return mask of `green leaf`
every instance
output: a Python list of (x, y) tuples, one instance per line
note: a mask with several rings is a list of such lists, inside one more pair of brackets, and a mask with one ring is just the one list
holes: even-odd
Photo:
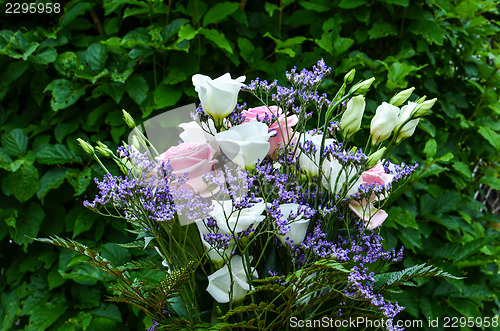
[(171, 22), (167, 25), (165, 27), (162, 32), (162, 34), (163, 40), (167, 41), (172, 37), (179, 32), (180, 28), (186, 23), (190, 21), (184, 18), (180, 18)]
[(227, 17), (238, 10), (240, 4), (236, 2), (223, 2), (217, 4), (208, 10), (204, 17), (203, 22), (203, 26), (210, 24), (218, 23), (222, 21)]
[(3, 134), (1, 138), (2, 145), (6, 152), (13, 156), (18, 156), (26, 154), (28, 143), (28, 137), (24, 131), (20, 127), (12, 130), (8, 133)]
[(28, 328), (25, 329), (29, 331), (42, 330), (46, 329), (50, 326), (62, 315), (63, 315), (67, 308), (67, 305), (63, 295), (57, 295), (51, 298), (51, 300), (46, 302), (35, 305), (31, 311), (30, 310), (29, 324)]
[(61, 169), (51, 169), (44, 174), (40, 180), (40, 184), (37, 192), (37, 196), (43, 204), (44, 198), (49, 191), (53, 189), (57, 189), (64, 181), (66, 174), (65, 170)]
[(500, 151), (500, 134), (497, 133), (490, 128), (485, 126), (481, 126), (478, 130), (478, 132), (484, 138), (498, 151)]
[(74, 104), (79, 98), (85, 94), (85, 86), (81, 84), (74, 81), (69, 81), (65, 79), (56, 79), (47, 86), (44, 91), (52, 91), (51, 107), (55, 111), (66, 108)]
[(0, 100), (3, 99), (9, 90), (10, 84), (22, 76), (24, 72), (28, 69), (29, 63), (21, 61), (15, 61), (17, 62), (10, 63), (6, 69), (3, 73), (0, 80)]
[(141, 75), (135, 74), (127, 80), (125, 85), (127, 93), (139, 106), (143, 103), (147, 96), (147, 92), (149, 91), (149, 87), (147, 82)]
[(223, 33), (218, 31), (214, 29), (202, 29), (202, 34), (209, 40), (213, 42), (220, 48), (231, 54), (233, 54), (233, 50), (231, 45)]
[(446, 301), (457, 311), (463, 316), (466, 317), (471, 317), (475, 318), (479, 316), (482, 316), (480, 311), (478, 307), (473, 301), (465, 299), (455, 298), (450, 298), (450, 299)]
[(389, 4), (393, 4), (405, 7), (408, 7), (409, 5), (409, 0), (381, 0), (384, 2)]
[(113, 304), (103, 303), (100, 307), (91, 311), (92, 314), (98, 317), (102, 317), (105, 318), (110, 319), (117, 322), (122, 322), (122, 319), (121, 314), (117, 306)]
[(329, 2), (327, 2), (323, 1), (323, 4), (318, 1), (299, 1), (299, 4), (304, 8), (310, 11), (320, 12), (325, 12), (330, 10)]
[(160, 83), (154, 92), (154, 99), (155, 109), (160, 109), (172, 106), (177, 104), (180, 99), (182, 95), (182, 91), (176, 87)]
[(52, 47), (48, 47), (34, 55), (29, 58), (30, 61), (37, 64), (46, 65), (55, 61), (56, 61), (57, 57), (57, 53), (56, 49)]
[(118, 245), (114, 243), (105, 243), (100, 253), (102, 257), (106, 259), (116, 266), (122, 265), (130, 261), (131, 257), (129, 250)]
[(60, 27), (64, 27), (71, 22), (78, 16), (82, 15), (87, 10), (92, 8), (94, 6), (90, 3), (86, 2), (77, 2), (73, 7), (69, 8), (65, 8), (65, 13), (63, 16)]
[(38, 163), (43, 164), (57, 164), (74, 163), (81, 162), (81, 158), (77, 155), (65, 145), (58, 144), (52, 145), (46, 144), (39, 150), (35, 153), (36, 157)]
[(120, 103), (121, 100), (125, 92), (125, 84), (117, 82), (102, 81), (101, 85), (104, 92), (108, 95), (113, 98), (113, 99), (116, 103)]
[(22, 203), (28, 200), (37, 192), (39, 185), (39, 179), (38, 170), (32, 165), (27, 164), (23, 166), (15, 172), (8, 175), (6, 179), (9, 183), (10, 189), (15, 198)]
[(98, 216), (93, 212), (89, 210), (85, 209), (84, 209), (82, 210), (81, 210), (76, 219), (73, 231), (73, 238), (74, 238), (80, 234), (91, 229), (96, 220)]
[(75, 196), (82, 195), (80, 194), (84, 193), (91, 181), (91, 170), (89, 167), (85, 167), (84, 169), (80, 171), (76, 169), (71, 169), (66, 172), (66, 178), (70, 184), (74, 187), (75, 191)]
[(76, 131), (79, 127), (78, 123), (74, 122), (69, 122), (67, 123), (59, 123), (56, 127), (54, 131), (54, 135), (56, 139), (60, 144), (66, 136)]
[(190, 40), (194, 38), (198, 33), (201, 29), (202, 28), (195, 30), (191, 24), (185, 24), (181, 26), (181, 27), (178, 34), (179, 40), (179, 41), (184, 40)]
[(424, 152), (427, 157), (427, 158), (431, 158), (436, 154), (437, 150), (437, 144), (435, 140), (433, 139), (429, 139), (426, 143), (424, 150)]
[(16, 225), (15, 229), (10, 228), (9, 230), (11, 237), (17, 244), (26, 246), (33, 241), (29, 238), (35, 238), (38, 234), (42, 222), (45, 217), (45, 213), (43, 209), (39, 204), (35, 202), (31, 202), (27, 209), (17, 218)]
[(451, 166), (461, 174), (467, 178), (471, 178), (472, 180), (472, 173), (469, 168), (469, 167), (466, 163), (459, 161), (455, 161)]
[(337, 37), (334, 42), (334, 49), (336, 54), (338, 55), (346, 51), (353, 45), (354, 41), (353, 39), (349, 38)]
[(368, 32), (370, 39), (376, 39), (389, 36), (390, 35), (394, 35), (395, 37), (398, 33), (398, 32), (397, 28), (393, 25), (387, 22), (376, 22)]
[(428, 42), (432, 44), (436, 44), (442, 46), (444, 41), (445, 33), (438, 22), (420, 19), (410, 24), (408, 30), (413, 33), (421, 36)]
[(341, 8), (346, 9), (351, 9), (356, 8), (367, 4), (365, 0), (341, 0), (338, 6)]
[(99, 43), (94, 43), (88, 47), (86, 54), (86, 59), (89, 66), (92, 71), (96, 73), (101, 72), (105, 65), (108, 56), (106, 48), (103, 44)]

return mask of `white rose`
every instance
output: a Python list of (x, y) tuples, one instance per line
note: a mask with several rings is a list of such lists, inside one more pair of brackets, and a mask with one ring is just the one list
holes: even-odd
[[(318, 169), (322, 152), (320, 150), (321, 146), (321, 142), (323, 138), (323, 135), (316, 135), (304, 134), (304, 138), (301, 138), (303, 144), (307, 141), (311, 141), (316, 148), (316, 152), (312, 155), (308, 153), (300, 152), (299, 163), (302, 170), (310, 177), (316, 177), (320, 174)], [(324, 147), (332, 144), (335, 140), (330, 138), (325, 140)]]
[(282, 214), (279, 220), (282, 222), (288, 219), (292, 212), (297, 218), (290, 220), (285, 224), (291, 229), (284, 235), (278, 234), (278, 237), (282, 243), (286, 245), (287, 239), (293, 243), (294, 245), (298, 245), (303, 242), (304, 238), (305, 238), (309, 223), (309, 219), (303, 218), (303, 213), (298, 214), (298, 210), (300, 205), (295, 203), (279, 204), (279, 208)]
[[(251, 287), (249, 284), (242, 257), (238, 255), (231, 258), (230, 263), (231, 268), (229, 268), (227, 264), (212, 274), (207, 277), (209, 282), (207, 290), (218, 303), (228, 303), (231, 299), (233, 303), (242, 301)], [(257, 271), (254, 269), (251, 275), (256, 278), (258, 277)]]
[(267, 154), (270, 148), (269, 138), (274, 133), (269, 133), (268, 125), (258, 122), (249, 122), (229, 128), (227, 131), (221, 132), (216, 134), (215, 138), (220, 147), (227, 157), (240, 166), (248, 170), (251, 170), (255, 168), (258, 159), (262, 160)]
[(387, 139), (391, 134), (398, 121), (399, 108), (388, 103), (384, 102), (378, 106), (375, 116), (372, 119), (370, 129), (370, 133), (372, 136), (372, 142), (374, 145), (383, 141)]
[(213, 80), (208, 76), (197, 74), (192, 77), (192, 81), (196, 91), (200, 98), (203, 110), (213, 118), (216, 123), (219, 123), (233, 111), (236, 105), (239, 91), (244, 84), (245, 75), (233, 80), (228, 72), (224, 75)]

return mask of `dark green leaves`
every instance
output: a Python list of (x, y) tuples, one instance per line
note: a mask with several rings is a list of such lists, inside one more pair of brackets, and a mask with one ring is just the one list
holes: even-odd
[(45, 145), (38, 150), (35, 154), (38, 163), (43, 164), (59, 164), (79, 162), (81, 161), (80, 157), (78, 156), (71, 150), (67, 146), (59, 144), (54, 145)]
[(205, 15), (203, 21), (203, 26), (207, 26), (207, 25), (220, 22), (233, 13), (238, 10), (239, 3), (235, 2), (223, 2), (217, 4), (211, 8), (209, 10)]
[(147, 97), (147, 92), (149, 91), (149, 87), (147, 82), (142, 76), (138, 75), (134, 75), (127, 80), (125, 85), (127, 93), (138, 105), (141, 105)]
[(52, 96), (51, 105), (52, 109), (56, 111), (62, 109), (64, 109), (74, 104), (79, 98), (85, 94), (85, 87), (81, 84), (73, 81), (69, 81), (65, 79), (58, 79), (53, 81), (46, 87), (44, 91), (52, 91)]
[(8, 133), (2, 135), (1, 139), (2, 145), (5, 151), (12, 156), (18, 156), (26, 154), (28, 143), (28, 137), (22, 129), (18, 128), (13, 130)]

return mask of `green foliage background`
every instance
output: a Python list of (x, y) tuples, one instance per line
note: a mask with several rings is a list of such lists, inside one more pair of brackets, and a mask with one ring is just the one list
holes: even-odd
[[(130, 307), (105, 302), (110, 278), (85, 263), (86, 259), (65, 249), (34, 242), (29, 238), (57, 235), (78, 240), (101, 252), (110, 262), (121, 263), (131, 260), (132, 253), (116, 244), (132, 239), (123, 223), (91, 213), (82, 207), (82, 200), (93, 198), (97, 191), (91, 178), (103, 176), (102, 170), (77, 146), (76, 137), (95, 143), (99, 140), (115, 149), (128, 132), (120, 114), (123, 107), (136, 118), (148, 118), (172, 108), (198, 101), (191, 82), (191, 74), (200, 73), (215, 77), (229, 71), (234, 76), (247, 75), (247, 82), (256, 77), (284, 82), (284, 72), (292, 67), (309, 67), (322, 57), (335, 71), (321, 88), (326, 92), (337, 89), (346, 71), (357, 68), (356, 81), (376, 76), (374, 88), (368, 93), (367, 114), (372, 115), (377, 105), (405, 87), (415, 86), (419, 96), (439, 97), (432, 114), (420, 123), (413, 138), (403, 143), (394, 157), (396, 161), (420, 162), (420, 170), (409, 190), (395, 199), (382, 231), (388, 247), (406, 246), (404, 267), (429, 262), (453, 274), (467, 277), (463, 280), (423, 279), (417, 287), (395, 295), (406, 308), (401, 319), (424, 319), (448, 316), (483, 317), (499, 315), (500, 277), (498, 271), (500, 217), (486, 201), (485, 190), (500, 190), (499, 169), (500, 135), (499, 13), (495, 1), (452, 0), (379, 0), (245, 1), (237, 2), (203, 1), (76, 0), (59, 2), (63, 10), (58, 14), (5, 14), (5, 1), (1, 1), (0, 42), (0, 180), (0, 330), (126, 330), (144, 329), (151, 324), (147, 317)], [(365, 135), (370, 123), (363, 121)], [(149, 254), (137, 249), (132, 254)]]

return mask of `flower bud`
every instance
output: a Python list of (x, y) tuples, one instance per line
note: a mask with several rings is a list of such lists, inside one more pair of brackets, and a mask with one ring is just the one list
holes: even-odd
[(400, 129), (396, 142), (398, 143), (404, 139), (405, 139), (412, 136), (415, 131), (416, 127), (418, 124), (420, 119), (415, 119), (408, 122)]
[(424, 102), (426, 100), (427, 96), (425, 95), (423, 96), (417, 100), (416, 99), (416, 103), (420, 104)]
[(365, 107), (365, 101), (363, 95), (358, 95), (358, 96), (351, 98), (347, 104), (347, 109), (342, 115), (340, 127), (344, 132), (346, 137), (348, 138), (350, 137), (359, 130), (361, 126), (361, 122), (363, 115)]
[(401, 91), (392, 97), (389, 103), (393, 105), (398, 107), (405, 103), (405, 102), (411, 95), (415, 89), (416, 88), (412, 87), (411, 88)]
[(370, 155), (369, 156), (366, 165), (367, 168), (371, 168), (376, 165), (379, 160), (381, 159), (384, 154), (386, 150), (386, 147), (382, 147), (382, 148), (378, 150)]
[(114, 154), (112, 150), (107, 146), (101, 142), (99, 141), (97, 142), (98, 146), (95, 149), (102, 154), (107, 157), (112, 157)]
[(84, 151), (89, 154), (94, 154), (94, 148), (87, 142), (80, 138), (77, 138), (78, 143), (79, 143)]
[(422, 102), (418, 107), (417, 105), (415, 112), (414, 117), (421, 117), (427, 114), (437, 100), (437, 98), (435, 98), (430, 100)]
[(355, 94), (353, 95), (365, 94), (371, 86), (373, 82), (375, 79), (373, 76), (372, 78), (362, 81), (358, 83), (351, 88), (351, 93)]
[(397, 124), (398, 120), (399, 108), (390, 104), (384, 102), (377, 108), (375, 116), (372, 119), (370, 129), (370, 133), (372, 136), (372, 142), (375, 146), (375, 144), (385, 140), (390, 136), (392, 131)]
[(354, 79), (356, 70), (354, 69), (350, 70), (344, 77), (344, 83), (346, 84), (350, 84), (353, 80)]
[(123, 109), (122, 111), (123, 113), (123, 118), (128, 127), (133, 129), (134, 128), (136, 127), (135, 121), (134, 120), (130, 114)]

